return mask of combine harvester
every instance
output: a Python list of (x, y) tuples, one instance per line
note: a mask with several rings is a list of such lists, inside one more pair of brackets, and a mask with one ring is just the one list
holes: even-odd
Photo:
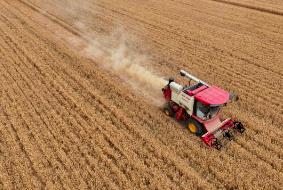
[[(222, 89), (216, 86), (211, 86), (190, 74), (185, 71), (181, 70), (180, 75), (189, 78), (189, 85), (183, 86), (175, 82), (174, 79), (169, 79), (169, 83), (162, 89), (166, 103), (164, 109), (165, 114), (172, 117), (175, 117), (177, 121), (185, 121), (188, 128), (193, 134), (200, 136), (204, 143), (210, 147), (213, 147), (219, 150), (222, 146), (222, 140), (224, 139), (233, 140), (236, 132), (243, 133), (245, 129), (241, 122), (230, 119), (222, 120), (219, 113), (222, 106), (226, 106), (227, 103), (233, 100), (238, 100), (237, 96)], [(191, 84), (192, 79), (196, 83), (192, 85)]]

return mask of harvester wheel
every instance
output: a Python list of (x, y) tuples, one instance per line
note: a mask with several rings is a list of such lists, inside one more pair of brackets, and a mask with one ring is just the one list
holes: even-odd
[(164, 112), (167, 116), (172, 117), (173, 117), (174, 113), (174, 112), (169, 102), (167, 102), (164, 106)]
[(188, 122), (188, 126), (187, 124), (189, 131), (190, 129), (190, 132), (197, 135), (198, 136), (202, 136), (204, 132), (202, 125), (193, 119), (190, 118)]

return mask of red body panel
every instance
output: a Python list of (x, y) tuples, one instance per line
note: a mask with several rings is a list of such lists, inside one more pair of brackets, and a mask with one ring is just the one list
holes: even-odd
[(218, 138), (217, 134), (218, 131), (220, 131), (220, 133), (218, 133), (218, 135), (223, 135), (226, 131), (235, 129), (236, 126), (235, 125), (233, 120), (230, 119), (228, 120), (222, 124), (222, 126), (215, 130), (210, 132), (208, 132), (201, 137), (202, 139), (205, 143), (206, 144), (211, 147), (212, 145), (213, 147), (214, 140)]
[(220, 114), (218, 113), (216, 116), (208, 120), (203, 120), (194, 115), (190, 116), (194, 119), (200, 123), (203, 124), (203, 125), (207, 131), (207, 132), (211, 132), (216, 130), (221, 124), (220, 118)]
[(209, 87), (205, 86), (202, 86), (194, 90), (187, 90), (187, 93), (191, 96), (193, 96), (198, 93), (202, 91), (203, 90), (207, 89)]
[(162, 89), (164, 97), (166, 101), (170, 101), (171, 100), (171, 96), (172, 92), (170, 88), (171, 87), (166, 86), (168, 87), (166, 87)]
[(206, 105), (221, 105), (227, 103), (229, 100), (229, 93), (224, 90), (220, 88), (215, 86), (211, 86), (204, 90), (203, 90), (195, 95), (195, 99), (201, 102)]
[(184, 112), (185, 114), (185, 109), (181, 107), (179, 107), (177, 112), (176, 113), (176, 120), (181, 120), (186, 118)]

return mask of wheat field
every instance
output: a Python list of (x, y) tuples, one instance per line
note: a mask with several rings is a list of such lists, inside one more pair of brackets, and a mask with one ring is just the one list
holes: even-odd
[[(0, 189), (230, 189), (281, 189), (283, 185), (283, 56), (283, 2), (279, 0), (148, 0), (144, 1), (114, 0), (0, 0), (0, 93)], [(203, 80), (239, 94), (240, 100), (227, 106), (223, 111), (224, 116), (236, 116), (247, 128), (246, 133), (227, 145), (220, 151), (207, 148), (202, 141), (174, 120), (166, 117), (161, 108), (162, 102), (161, 89), (168, 77), (173, 76), (179, 81), (178, 73), (180, 69), (187, 70)]]

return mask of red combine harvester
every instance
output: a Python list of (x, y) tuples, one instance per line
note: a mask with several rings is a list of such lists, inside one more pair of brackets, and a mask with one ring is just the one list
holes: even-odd
[(230, 119), (222, 120), (219, 113), (222, 106), (225, 106), (229, 102), (238, 98), (233, 94), (226, 91), (216, 86), (211, 86), (190, 74), (182, 70), (180, 72), (181, 76), (187, 77), (191, 83), (192, 79), (194, 81), (194, 85), (189, 85), (183, 86), (175, 82), (174, 79), (169, 79), (169, 83), (162, 89), (166, 103), (164, 109), (165, 114), (172, 117), (175, 117), (177, 121), (183, 120), (190, 131), (200, 137), (209, 147), (213, 147), (219, 150), (222, 146), (221, 140), (224, 139), (233, 140), (236, 132), (243, 133), (245, 129), (241, 122)]

